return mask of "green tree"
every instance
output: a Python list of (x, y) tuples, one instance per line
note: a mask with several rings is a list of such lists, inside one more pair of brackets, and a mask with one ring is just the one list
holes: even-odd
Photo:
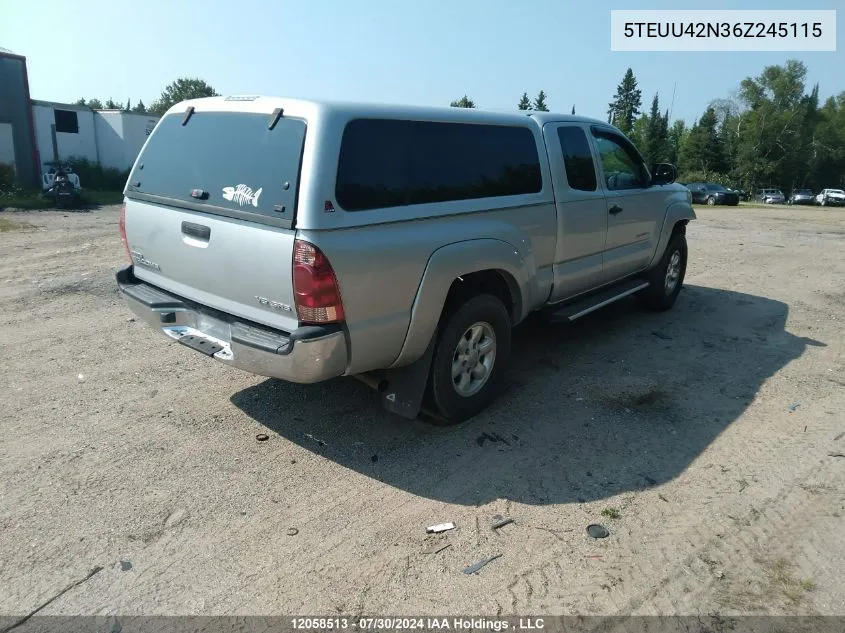
[(660, 112), (659, 96), (655, 93), (646, 123), (642, 144), (642, 150), (648, 165), (668, 161), (669, 155), (668, 111), (665, 115)]
[(532, 104), (526, 92), (524, 92), (518, 103), (518, 110), (532, 110)]
[(632, 130), (627, 135), (634, 145), (642, 151), (647, 131), (648, 123), (648, 117), (645, 115), (640, 115), (634, 123)]
[(809, 164), (811, 176), (808, 184), (816, 189), (845, 186), (845, 92), (841, 92), (837, 97), (830, 97), (818, 111), (817, 116), (817, 124), (810, 140), (810, 149)]
[(690, 131), (681, 149), (679, 170), (683, 175), (692, 172), (699, 172), (706, 175), (713, 174), (724, 174), (727, 170), (721, 140), (718, 133), (716, 111), (709, 106), (700, 119)]
[(85, 106), (93, 110), (101, 109), (105, 108), (100, 100), (95, 98), (88, 100), (81, 98), (75, 102), (75, 105)]
[(547, 99), (546, 93), (541, 89), (538, 94), (535, 98), (533, 104), (533, 110), (543, 112), (548, 112), (549, 110), (546, 99)]
[(642, 104), (641, 91), (637, 86), (637, 81), (631, 68), (628, 68), (621, 82), (618, 86), (614, 99), (608, 105), (608, 122), (614, 125), (627, 135), (631, 134)]
[(575, 109), (575, 105), (573, 104), (571, 111), (571, 115), (575, 115), (576, 113)]
[(476, 108), (475, 103), (465, 95), (463, 97), (450, 103), (450, 107), (467, 108)]
[(110, 109), (123, 110), (123, 104), (115, 101), (110, 97), (105, 104), (105, 109)]
[(142, 100), (138, 100), (140, 101), (132, 108), (131, 112), (138, 114), (147, 114), (147, 109)]
[(149, 112), (156, 115), (161, 116), (172, 106), (184, 100), (216, 96), (220, 96), (213, 88), (202, 79), (181, 77), (166, 86), (159, 99), (153, 102), (149, 108)]
[[(674, 165), (678, 165), (681, 148), (685, 141), (688, 133), (684, 120), (680, 119), (674, 121), (668, 132), (668, 161)], [(667, 114), (667, 124), (668, 122), (668, 112)]]
[(805, 95), (806, 66), (798, 60), (788, 60), (784, 66), (767, 66), (759, 76), (746, 78), (740, 84), (739, 97), (746, 109), (738, 121), (733, 172), (752, 188), (773, 185), (789, 190), (797, 181), (813, 180), (806, 166), (811, 163), (815, 138), (812, 131), (818, 120), (818, 94)]

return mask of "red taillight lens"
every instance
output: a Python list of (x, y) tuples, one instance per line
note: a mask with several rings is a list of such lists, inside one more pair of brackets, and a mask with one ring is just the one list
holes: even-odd
[(124, 203), (121, 208), (120, 225), (120, 235), (128, 257), (131, 264), (133, 260), (130, 251), (126, 234), (125, 220), (126, 208), (126, 204)]
[(325, 255), (315, 246), (307, 242), (297, 239), (294, 244), (293, 267), (293, 283), (297, 313), (300, 321), (304, 324), (323, 324), (343, 321), (345, 317), (337, 280), (331, 265)]

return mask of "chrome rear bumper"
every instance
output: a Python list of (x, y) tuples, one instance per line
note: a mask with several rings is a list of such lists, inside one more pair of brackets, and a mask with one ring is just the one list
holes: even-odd
[(346, 338), (340, 325), (306, 326), (289, 333), (283, 332), (240, 320), (234, 316), (217, 311), (176, 296), (137, 279), (133, 273), (133, 267), (129, 266), (115, 274), (119, 289), (130, 310), (140, 319), (169, 337), (224, 363), (252, 373), (298, 383), (315, 383), (342, 375), (346, 370), (348, 360)]

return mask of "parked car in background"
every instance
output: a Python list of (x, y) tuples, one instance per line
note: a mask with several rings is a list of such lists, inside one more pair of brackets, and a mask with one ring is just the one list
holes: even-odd
[(727, 205), (736, 206), (739, 202), (739, 197), (738, 193), (726, 188), (720, 184), (709, 182), (703, 183), (691, 183), (684, 185), (690, 190), (694, 204), (706, 204), (710, 206), (719, 205)]
[(704, 204), (704, 194), (706, 191), (700, 183), (679, 183), (689, 190), (691, 195), (691, 202), (694, 204)]
[(781, 190), (772, 188), (767, 188), (758, 190), (757, 200), (766, 204), (783, 204), (785, 201), (785, 197)]
[(815, 200), (817, 205), (826, 206), (845, 206), (845, 191), (838, 189), (824, 189), (816, 196)]
[(751, 197), (750, 193), (747, 192), (741, 189), (729, 189), (732, 191), (736, 193), (739, 197), (740, 201), (746, 201), (750, 200)]
[(810, 189), (794, 189), (787, 203), (791, 205), (806, 204), (811, 204), (815, 203), (815, 199), (814, 195)]

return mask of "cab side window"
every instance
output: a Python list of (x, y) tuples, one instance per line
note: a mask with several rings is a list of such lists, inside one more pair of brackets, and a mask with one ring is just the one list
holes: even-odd
[(572, 189), (584, 191), (595, 191), (597, 187), (597, 180), (594, 163), (587, 136), (582, 128), (573, 126), (558, 127), (558, 133), (567, 180)]
[(612, 191), (643, 188), (647, 186), (649, 181), (648, 173), (640, 157), (631, 145), (623, 138), (608, 132), (594, 130), (593, 133), (596, 140), (607, 188)]

